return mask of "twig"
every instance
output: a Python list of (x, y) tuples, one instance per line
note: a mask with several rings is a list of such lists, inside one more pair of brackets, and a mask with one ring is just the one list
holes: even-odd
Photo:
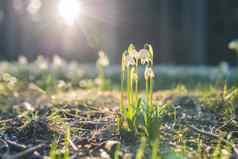
[(228, 125), (230, 122), (234, 122), (235, 117), (234, 119), (234, 117), (232, 118), (219, 127), (216, 129), (221, 129)]
[(214, 138), (216, 138), (222, 141), (223, 142), (228, 143), (226, 144), (231, 144), (232, 145), (229, 141), (222, 138), (218, 135), (205, 131), (198, 128), (192, 125), (190, 126), (189, 124), (188, 127), (189, 127), (195, 131), (202, 134), (210, 136)]
[(20, 144), (13, 141), (7, 140), (5, 140), (8, 144), (21, 149), (25, 149), (28, 147), (26, 145)]
[(71, 139), (68, 139), (69, 142), (72, 147), (75, 151), (78, 151), (78, 149), (76, 145), (75, 145)]
[(9, 158), (7, 159), (16, 159), (23, 158), (23, 156), (25, 156), (43, 147), (44, 146), (46, 145), (44, 144), (40, 144), (38, 145), (33, 147), (26, 150), (15, 155), (9, 156)]

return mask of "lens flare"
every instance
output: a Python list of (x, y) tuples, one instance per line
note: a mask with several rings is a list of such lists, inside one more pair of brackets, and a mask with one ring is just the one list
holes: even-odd
[(75, 24), (76, 20), (78, 19), (80, 10), (80, 6), (78, 0), (60, 0), (58, 7), (58, 10), (60, 15), (65, 21), (68, 25), (72, 25)]

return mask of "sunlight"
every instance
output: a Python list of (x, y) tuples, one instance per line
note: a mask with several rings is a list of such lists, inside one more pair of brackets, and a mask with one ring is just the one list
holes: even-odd
[(60, 0), (58, 7), (59, 14), (61, 15), (64, 20), (65, 20), (66, 24), (71, 25), (75, 24), (76, 21), (79, 16), (80, 8), (79, 2), (76, 0)]

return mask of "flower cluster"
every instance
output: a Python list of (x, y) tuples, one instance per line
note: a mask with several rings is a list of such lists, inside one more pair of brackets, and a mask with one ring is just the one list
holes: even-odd
[(134, 45), (130, 44), (127, 50), (122, 54), (121, 65), (121, 110), (123, 109), (124, 105), (123, 100), (124, 102), (124, 93), (123, 95), (124, 89), (124, 82), (126, 78), (127, 80), (127, 91), (128, 107), (128, 111), (130, 115), (132, 112), (132, 110), (131, 106), (136, 104), (138, 100), (139, 84), (139, 73), (138, 68), (140, 65), (145, 66), (144, 79), (145, 79), (146, 87), (146, 94), (148, 105), (152, 106), (152, 92), (153, 86), (152, 86), (155, 75), (153, 69), (153, 49), (151, 45), (149, 44), (145, 44), (143, 49), (141, 49), (137, 51)]
[(17, 83), (17, 79), (9, 74), (7, 73), (3, 73), (0, 78), (0, 94), (5, 94), (13, 91), (13, 89), (14, 91)]
[(133, 66), (140, 64), (146, 65), (147, 64), (152, 65), (153, 63), (153, 56), (150, 56), (150, 54), (151, 54), (149, 50), (145, 49), (140, 49), (138, 52), (135, 48), (131, 50), (129, 48), (128, 51), (125, 51), (122, 56), (122, 64), (124, 67), (128, 67)]
[(6, 84), (7, 82), (9, 86), (14, 87), (17, 81), (17, 79), (9, 74), (8, 73), (4, 73), (2, 76), (2, 81), (6, 82)]
[(146, 65), (146, 67), (144, 75), (145, 79), (149, 79), (149, 78), (153, 79), (155, 76), (153, 69), (152, 70), (153, 64), (153, 50), (151, 45), (147, 44), (146, 43), (145, 48), (141, 49), (138, 52), (136, 49), (133, 44), (131, 44), (128, 49), (122, 55), (122, 71), (124, 71), (127, 69), (132, 68), (133, 70), (133, 74), (138, 74), (134, 72), (137, 71), (137, 68), (139, 64)]

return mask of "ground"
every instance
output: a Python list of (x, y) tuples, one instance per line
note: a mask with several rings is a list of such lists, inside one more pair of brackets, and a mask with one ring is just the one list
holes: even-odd
[[(83, 80), (79, 87), (74, 86), (73, 82), (64, 82), (49, 76), (45, 77), (45, 74), (30, 76), (29, 72), (20, 70), (17, 74), (11, 73), (11, 75), (2, 74), (0, 85), (0, 111), (0, 158), (7, 159), (28, 158), (32, 159), (41, 158), (78, 158), (118, 158), (135, 158), (139, 152), (142, 140), (141, 137), (130, 132), (118, 125), (118, 119), (121, 115), (119, 111), (120, 91), (116, 88), (110, 88), (102, 90), (87, 80), (91, 87), (82, 87)], [(232, 87), (227, 88), (224, 81), (223, 85), (198, 86), (193, 88), (188, 88), (184, 85), (180, 84), (173, 88), (154, 91), (153, 99), (154, 107), (161, 107), (166, 105), (166, 110), (161, 119), (159, 152), (161, 157), (167, 159), (202, 158), (230, 158), (234, 159), (238, 158), (238, 91)], [(144, 152), (144, 158), (150, 158), (151, 148), (146, 146)], [(142, 97), (145, 92), (141, 92)]]

